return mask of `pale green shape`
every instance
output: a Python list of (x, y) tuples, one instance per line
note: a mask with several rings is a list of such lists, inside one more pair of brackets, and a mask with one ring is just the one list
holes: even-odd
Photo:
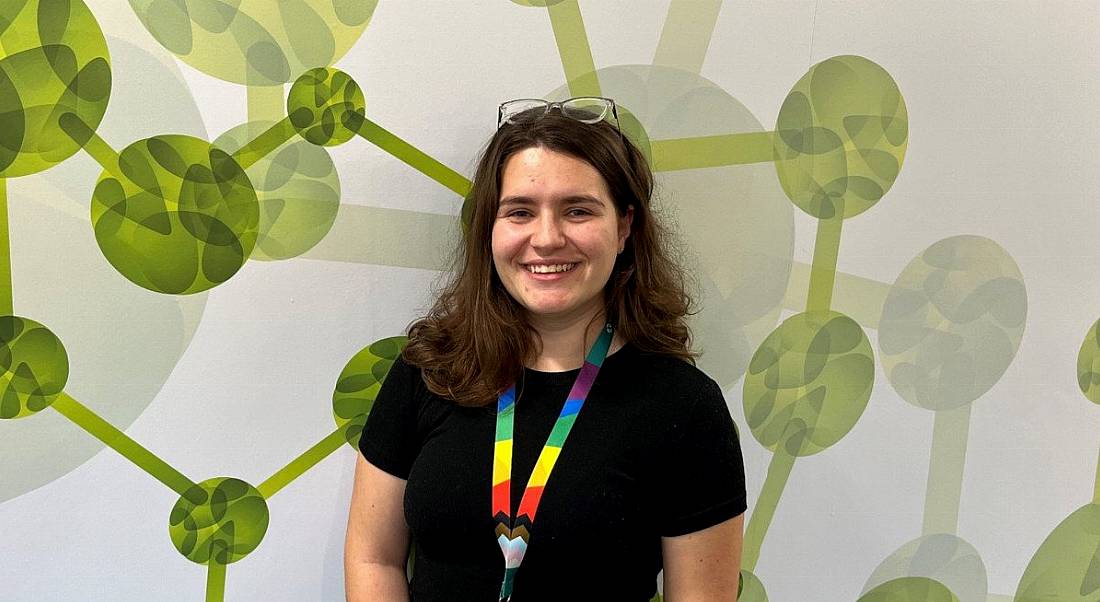
[(413, 268), (437, 271), (446, 271), (450, 257), (461, 233), (459, 219), (451, 215), (411, 211), (344, 203), (330, 233), (315, 247), (301, 256), (306, 259)]
[(922, 526), (922, 534), (944, 533), (954, 534), (957, 530), (971, 415), (971, 405), (967, 404), (956, 408), (936, 411), (933, 430)]
[(987, 571), (978, 551), (965, 540), (950, 534), (932, 534), (919, 537), (904, 544), (882, 561), (872, 573), (863, 589), (865, 594), (885, 583), (901, 577), (924, 577), (943, 584), (962, 602), (986, 602), (988, 594)]
[(315, 68), (304, 73), (292, 84), (287, 101), (287, 113), (292, 124), (302, 137), (313, 144), (331, 146), (342, 144), (357, 134), (365, 119), (365, 98), (362, 90), (348, 74), (337, 69)]
[(1027, 316), (1027, 295), (1021, 272), (1012, 257), (994, 241), (977, 235), (961, 235), (943, 239), (933, 244), (915, 258), (902, 270), (886, 298), (879, 323), (878, 343), (883, 367), (888, 378), (900, 396), (915, 406), (933, 410), (951, 409), (970, 403), (988, 391), (1002, 376), (1014, 358), (1021, 342)]
[[(327, 151), (322, 147), (297, 139), (286, 142), (244, 169), (255, 190), (259, 207), (259, 224), (258, 237), (250, 258), (261, 260), (281, 260), (298, 256), (312, 248), (330, 231), (340, 207), (340, 183), (338, 173)], [(250, 122), (233, 128), (216, 139), (214, 145), (230, 153), (235, 153), (249, 140), (251, 132), (263, 131), (274, 124), (265, 122), (255, 123)]]
[(833, 292), (835, 287), (836, 268), (839, 260), (839, 250), (843, 225), (843, 218), (835, 216), (831, 218), (818, 220), (811, 268), (810, 279), (807, 295), (806, 311), (827, 311), (831, 309)]
[(959, 602), (958, 598), (944, 585), (932, 579), (921, 577), (902, 577), (884, 583), (861, 596), (857, 602)]
[(81, 148), (81, 143), (74, 140), (62, 130), (58, 121), (63, 114), (72, 113), (94, 131), (105, 114), (111, 90), (111, 71), (107, 46), (98, 23), (83, 1), (50, 2), (20, 0), (0, 2), (0, 89), (0, 178), (21, 176), (42, 171), (65, 160)]
[(707, 55), (707, 49), (711, 40), (722, 4), (722, 0), (671, 0), (653, 59), (654, 64), (673, 67), (699, 73)]
[[(698, 365), (727, 389), (740, 380), (754, 350), (778, 321), (791, 267), (794, 241), (794, 209), (786, 199), (768, 163), (726, 165), (657, 174), (653, 208), (673, 231), (673, 240), (683, 248), (681, 260), (692, 280), (700, 313), (691, 317), (695, 348), (703, 352)], [(616, 100), (625, 134), (642, 147), (644, 153), (650, 141), (764, 132), (761, 123), (744, 105), (717, 84), (695, 73), (670, 67), (642, 65), (625, 65), (603, 68), (597, 72), (604, 94)], [(569, 87), (564, 85), (544, 96), (549, 99), (569, 98)], [(625, 114), (632, 114), (638, 125), (634, 126)]]
[(69, 370), (68, 356), (64, 347), (56, 335), (40, 323), (28, 318), (6, 315), (0, 317), (0, 398), (0, 419), (22, 418), (37, 413), (52, 404), (62, 392), (68, 378)]
[(740, 572), (740, 578), (737, 598), (738, 602), (768, 602), (768, 597), (764, 588), (763, 584), (758, 577), (748, 570), (742, 569)]
[(337, 427), (343, 431), (345, 440), (353, 448), (357, 449), (364, 425), (386, 376), (408, 341), (406, 336), (396, 336), (378, 340), (356, 353), (346, 364), (339, 377), (332, 398), (333, 414)]
[(838, 214), (848, 219), (870, 208), (889, 190), (900, 172), (908, 142), (908, 118), (904, 100), (893, 78), (878, 65), (862, 57), (849, 55), (833, 57), (815, 65), (796, 83), (782, 104), (777, 120), (775, 142), (775, 168), (786, 195), (803, 211), (817, 218), (830, 218)]
[(198, 138), (176, 134), (156, 136), (133, 143), (119, 154), (119, 175), (103, 171), (92, 195), (91, 217), (96, 239), (105, 257), (125, 277), (143, 288), (167, 294), (191, 294), (209, 289), (231, 278), (246, 261), (256, 244), (259, 216), (255, 193), (244, 171), (228, 153)]
[[(182, 296), (154, 295), (122, 278), (103, 257), (89, 229), (88, 195), (101, 170), (95, 162), (78, 155), (60, 167), (8, 181), (10, 223), (34, 227), (18, 227), (11, 241), (12, 256), (17, 258), (13, 279), (18, 305), (62, 336), (73, 367), (64, 391), (87, 402), (99, 416), (125, 431), (160, 392), (199, 325), (206, 301), (206, 294)], [(112, 68), (119, 73), (142, 73), (142, 78), (122, 77), (113, 83), (111, 108), (97, 131), (110, 140), (130, 140), (166, 130), (205, 137), (202, 119), (175, 63), (164, 63), (127, 40), (110, 37)], [(19, 458), (18, 462), (0, 463), (0, 502), (15, 498), (60, 478), (103, 450), (105, 445), (56, 412), (41, 412), (29, 420), (0, 421), (0, 457)], [(157, 102), (149, 102), (149, 90), (157, 90)]]
[(180, 553), (193, 562), (205, 565), (212, 563), (226, 565), (238, 561), (257, 548), (268, 529), (269, 515), (266, 500), (255, 487), (239, 479), (228, 477), (217, 477), (198, 483), (183, 493), (171, 510), (169, 518), (169, 534), (173, 544)]
[(558, 4), (565, 0), (510, 0), (515, 4), (527, 7), (546, 7)]
[(1062, 521), (1041, 544), (1024, 571), (1015, 594), (1014, 602), (1096, 602), (1100, 597), (1100, 505), (1090, 503), (1079, 508)]
[(773, 451), (782, 444), (786, 453), (796, 457), (812, 455), (826, 449), (844, 437), (861, 417), (871, 393), (874, 377), (874, 360), (870, 345), (861, 327), (850, 318), (840, 313), (830, 311), (798, 314), (787, 319), (766, 338), (753, 356), (744, 379), (743, 402), (746, 420), (754, 436), (765, 447)]
[(548, 12), (563, 68), (572, 96), (604, 96), (594, 62), (578, 0), (563, 0), (555, 2), (547, 2)]
[(266, 86), (288, 83), (308, 69), (329, 66), (339, 60), (358, 40), (368, 24), (378, 0), (182, 0), (129, 0), (134, 12), (157, 41), (189, 65), (209, 75), (238, 84)]
[(1100, 404), (1100, 319), (1090, 327), (1083, 341), (1078, 355), (1077, 370), (1078, 384), (1085, 397), (1091, 401)]

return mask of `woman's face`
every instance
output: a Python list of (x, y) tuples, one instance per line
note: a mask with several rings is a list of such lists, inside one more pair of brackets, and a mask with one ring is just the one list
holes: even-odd
[(534, 317), (551, 318), (579, 318), (594, 315), (603, 305), (602, 292), (610, 276), (617, 254), (629, 235), (633, 206), (622, 216), (617, 215), (606, 181), (590, 164), (574, 157), (538, 147), (532, 147), (513, 154), (506, 162), (502, 174), (500, 203), (493, 227), (491, 245), (495, 268), (508, 293)]

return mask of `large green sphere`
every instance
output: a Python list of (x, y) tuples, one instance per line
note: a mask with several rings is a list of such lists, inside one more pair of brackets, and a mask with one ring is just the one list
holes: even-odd
[(980, 236), (962, 235), (940, 240), (925, 250), (905, 267), (889, 290), (879, 322), (878, 341), (882, 365), (890, 382), (901, 397), (915, 406), (932, 410), (948, 410), (969, 404), (989, 390), (1002, 376), (1014, 358), (1021, 342), (1027, 316), (1027, 296), (1022, 274), (1011, 256), (994, 241)]
[(292, 125), (304, 139), (316, 145), (335, 146), (348, 141), (357, 133), (365, 117), (365, 98), (362, 90), (349, 75), (340, 70), (325, 68), (315, 68), (306, 72), (295, 81), (291, 88), (287, 102), (287, 112)]
[[(255, 189), (259, 206), (259, 227), (258, 238), (250, 258), (258, 260), (281, 260), (299, 256), (313, 247), (327, 235), (335, 221), (340, 205), (340, 180), (334, 164), (327, 151), (322, 147), (294, 138), (247, 167), (245, 171)], [(235, 127), (217, 138), (213, 144), (229, 152), (235, 152), (271, 124), (254, 122)]]
[(268, 528), (269, 514), (265, 499), (252, 485), (235, 478), (221, 477), (207, 480), (188, 489), (172, 508), (169, 520), (169, 535), (177, 550), (191, 561), (204, 565), (213, 562), (224, 565), (236, 562), (251, 552), (260, 544)]
[(407, 337), (397, 336), (378, 340), (359, 352), (349, 360), (339, 377), (333, 396), (333, 413), (337, 426), (343, 429), (346, 441), (354, 448), (358, 447), (359, 440), (369, 412), (387, 374), (407, 342)]
[(128, 0), (133, 11), (156, 40), (168, 50), (199, 71), (233, 83), (254, 86), (273, 86), (287, 83), (304, 70), (337, 62), (358, 40), (370, 21), (379, 0), (192, 0)]
[(4, 370), (0, 377), (0, 419), (20, 418), (33, 414), (49, 406), (58, 396), (66, 384), (69, 369), (67, 354), (59, 339), (43, 325), (30, 319), (8, 315), (0, 317), (0, 367)]
[(161, 135), (136, 142), (121, 152), (118, 170), (103, 171), (92, 197), (91, 216), (97, 242), (108, 261), (124, 276), (136, 284), (153, 291), (171, 294), (191, 294), (209, 289), (229, 279), (247, 260), (257, 240), (259, 213), (256, 195), (245, 172), (229, 154), (200, 139), (181, 135)]
[(79, 150), (86, 140), (76, 141), (62, 130), (59, 121), (63, 115), (74, 117), (92, 131), (99, 125), (107, 107), (111, 86), (111, 74), (107, 47), (100, 26), (82, 0), (28, 0), (0, 3), (0, 178), (15, 177), (39, 172), (65, 160)]
[(807, 456), (824, 450), (843, 438), (861, 417), (870, 396), (874, 377), (874, 363), (870, 345), (860, 326), (852, 319), (840, 313), (829, 311), (797, 314), (787, 319), (766, 338), (751, 359), (743, 387), (744, 414), (753, 435), (765, 447), (774, 451), (780, 446), (791, 456)]
[(859, 597), (858, 602), (959, 602), (958, 598), (944, 585), (932, 579), (921, 577), (902, 577), (882, 584)]
[(782, 104), (777, 121), (774, 142), (775, 168), (783, 189), (794, 204), (813, 217), (827, 219), (839, 215), (844, 218), (853, 217), (873, 206), (892, 186), (901, 169), (908, 141), (908, 118), (905, 104), (897, 85), (889, 74), (877, 64), (858, 56), (836, 56), (815, 65), (795, 85)]
[(1090, 503), (1076, 510), (1058, 525), (1042, 543), (1028, 564), (1019, 582), (1014, 600), (1016, 602), (1095, 602), (1100, 596), (1100, 505)]

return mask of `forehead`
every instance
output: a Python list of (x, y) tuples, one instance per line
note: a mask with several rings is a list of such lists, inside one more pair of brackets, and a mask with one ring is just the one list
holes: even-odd
[(588, 162), (570, 155), (539, 147), (531, 147), (512, 154), (504, 164), (501, 177), (501, 198), (520, 195), (534, 198), (566, 196), (584, 194), (594, 196), (603, 200), (610, 200), (609, 188), (601, 174)]

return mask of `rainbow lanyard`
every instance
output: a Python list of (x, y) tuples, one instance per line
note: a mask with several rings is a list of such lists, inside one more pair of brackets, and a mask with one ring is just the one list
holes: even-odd
[(510, 501), (514, 419), (516, 392), (514, 384), (499, 396), (494, 449), (492, 497), (493, 518), (497, 523), (495, 531), (505, 559), (505, 568), (500, 597), (501, 602), (510, 600), (514, 577), (523, 559), (530, 537), (530, 532), (543, 491), (563, 446), (588, 395), (610, 347), (613, 331), (612, 325), (608, 322), (590, 350), (537, 461), (524, 491), (514, 523), (511, 518), (511, 505)]

